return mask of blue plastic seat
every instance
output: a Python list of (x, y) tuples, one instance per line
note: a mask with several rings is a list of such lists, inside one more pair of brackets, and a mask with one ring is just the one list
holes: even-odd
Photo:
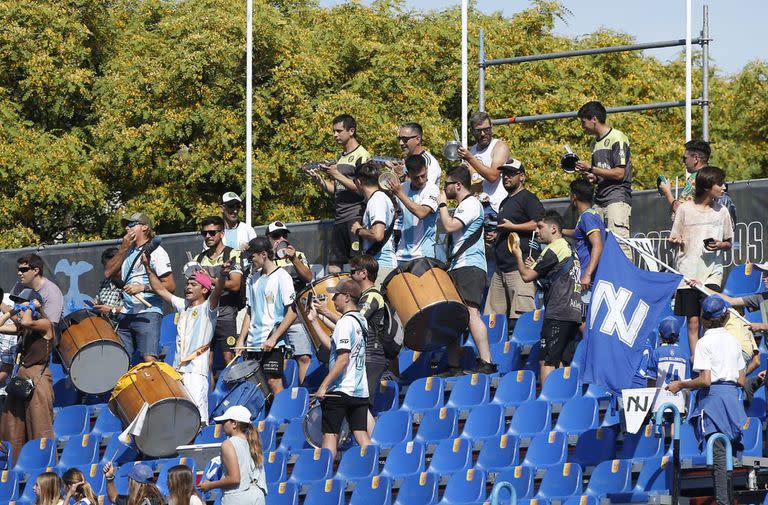
[(552, 403), (564, 403), (580, 394), (581, 383), (580, 382), (578, 369), (571, 367), (562, 367), (555, 370), (548, 375), (540, 393), (539, 399), (548, 401)]
[(274, 484), (283, 481), (288, 477), (288, 471), (286, 463), (286, 453), (279, 451), (271, 451), (264, 456), (264, 471), (267, 476), (267, 483)]
[(57, 470), (63, 471), (74, 466), (83, 466), (95, 463), (98, 457), (100, 441), (98, 436), (93, 436), (89, 434), (84, 434), (69, 439), (61, 453), (58, 464), (56, 466)]
[(137, 450), (133, 444), (125, 444), (121, 442), (117, 436), (113, 436), (109, 440), (99, 464), (106, 464), (106, 462), (111, 461), (116, 467), (126, 462), (135, 460), (138, 454)]
[(262, 445), (262, 451), (267, 452), (273, 450), (276, 446), (276, 437), (277, 425), (275, 422), (269, 421), (264, 419), (254, 423), (260, 438)]
[(287, 359), (285, 363), (283, 374), (283, 385), (285, 389), (289, 389), (295, 387), (299, 387), (298, 365), (296, 361), (292, 359)]
[(310, 488), (304, 500), (304, 505), (344, 505), (344, 491), (346, 487), (346, 483), (342, 480), (336, 479), (328, 479), (323, 482), (316, 482)]
[[(534, 493), (534, 485), (535, 469), (527, 466), (520, 465), (503, 470), (497, 474), (495, 482), (509, 482), (515, 490), (518, 500), (532, 497)], [(503, 497), (509, 494), (505, 491), (500, 495)]]
[(404, 347), (399, 354), (398, 359), (401, 384), (410, 384), (418, 379), (428, 377), (431, 372), (431, 352), (420, 352), (411, 350)]
[[(619, 456), (620, 459), (637, 460), (643, 460), (661, 457), (664, 453), (664, 437), (657, 437), (654, 432), (654, 427), (652, 423), (648, 423), (635, 434), (625, 434), (624, 441)], [(681, 436), (685, 431), (681, 430)], [(681, 446), (681, 456), (682, 454), (682, 444)], [(687, 425), (686, 422), (683, 426)]]
[(562, 505), (599, 505), (599, 500), (593, 496), (580, 495), (578, 496), (573, 496), (564, 501)]
[(517, 406), (525, 402), (532, 400), (535, 396), (536, 376), (532, 371), (526, 370), (519, 370), (508, 373), (502, 377), (497, 388), (493, 399), (491, 403), (502, 405), (506, 407)]
[(277, 482), (268, 484), (268, 494), (270, 502), (270, 505), (299, 505), (298, 494), (299, 486), (294, 483), (288, 482)]
[(427, 444), (436, 444), (445, 439), (454, 438), (458, 436), (458, 412), (455, 408), (443, 407), (426, 411), (419, 425), (418, 431), (413, 439)]
[(636, 485), (632, 492), (628, 493), (617, 493), (612, 496), (612, 501), (639, 503), (649, 503), (652, 495), (669, 495), (672, 484), (673, 465), (670, 457), (664, 456), (663, 458), (651, 459), (645, 461), (638, 477)]
[(90, 412), (88, 406), (84, 405), (71, 405), (61, 409), (55, 417), (53, 422), (54, 436), (58, 439), (63, 441), (72, 436), (82, 435), (88, 431), (90, 427)]
[(68, 377), (66, 377), (55, 382), (53, 386), (54, 400), (53, 404), (55, 408), (61, 408), (77, 404), (80, 397), (80, 393), (71, 383)]
[(176, 345), (177, 332), (176, 321), (176, 311), (163, 316), (161, 323), (159, 342), (161, 349), (166, 347), (175, 349)]
[(595, 466), (601, 462), (614, 459), (616, 452), (616, 431), (611, 428), (596, 428), (598, 429), (588, 430), (580, 435), (570, 459), (572, 462), (579, 463), (582, 467)]
[(569, 435), (579, 435), (589, 430), (599, 427), (600, 422), (598, 406), (598, 402), (593, 398), (576, 397), (565, 403), (560, 413), (554, 429), (565, 433)]
[(398, 444), (391, 448), (380, 475), (389, 477), (393, 479), (400, 479), (419, 474), (425, 470), (425, 447), (421, 442), (415, 441), (406, 441)]
[(305, 484), (328, 480), (332, 474), (332, 453), (327, 449), (304, 449), (299, 453), (298, 458), (293, 468), (289, 481)]
[(586, 350), (586, 344), (584, 340), (580, 338), (577, 343), (574, 352), (570, 365), (576, 368), (583, 369), (584, 362)]
[(446, 475), (467, 470), (472, 466), (472, 441), (464, 438), (456, 438), (454, 439), (444, 440), (439, 443), (433, 454), (431, 462), (427, 471), (440, 475)]
[(384, 411), (395, 410), (399, 408), (399, 394), (400, 390), (396, 381), (390, 380), (383, 380), (379, 382), (379, 387), (374, 400), (373, 410), (374, 416)]
[(453, 388), (446, 406), (464, 410), (472, 409), (474, 407), (488, 403), (490, 398), (490, 383), (488, 375), (484, 374), (473, 374), (463, 376), (454, 382)]
[(33, 504), (37, 503), (37, 498), (33, 490), (36, 479), (42, 473), (49, 470), (48, 468), (39, 468), (27, 473), (27, 477), (26, 479), (27, 483), (24, 487), (16, 501), (17, 504)]
[(178, 465), (184, 465), (192, 470), (193, 475), (195, 475), (197, 471), (196, 459), (185, 457), (180, 457), (168, 462), (155, 470), (159, 472), (156, 481), (156, 485), (164, 495), (169, 494), (167, 485), (168, 473), (169, 469)]
[(477, 459), (475, 466), (487, 472), (497, 472), (509, 467), (517, 465), (518, 461), (519, 441), (517, 437), (505, 434), (495, 438), (485, 440)]
[(482, 314), (481, 319), (486, 327), (489, 345), (497, 344), (508, 339), (508, 320), (506, 314), (493, 314)]
[(518, 344), (509, 340), (504, 340), (500, 342), (490, 346), (492, 361), (497, 365), (499, 374), (505, 374), (517, 369), (520, 364), (520, 350)]
[(521, 347), (532, 346), (539, 342), (544, 318), (544, 312), (538, 309), (533, 311), (527, 312), (521, 315), (515, 326), (511, 340), (516, 343)]
[(49, 370), (51, 371), (52, 379), (54, 383), (60, 380), (65, 378), (67, 374), (62, 364), (51, 361), (48, 366)]
[[(760, 387), (753, 396), (746, 411), (747, 417), (755, 417), (765, 421), (766, 417), (766, 395), (764, 387)], [(761, 351), (761, 367), (762, 369), (768, 360), (764, 360), (764, 357)]]
[(135, 461), (131, 461), (123, 464), (116, 468), (114, 484), (119, 494), (123, 494), (127, 495), (129, 486), (128, 474), (133, 466), (140, 463), (144, 463), (152, 467), (151, 462)]
[(444, 388), (444, 381), (440, 378), (431, 376), (415, 380), (408, 388), (400, 410), (407, 411), (422, 412), (443, 406)]
[(267, 419), (275, 422), (281, 424), (295, 418), (303, 418), (308, 409), (309, 394), (307, 389), (303, 387), (295, 387), (297, 388), (286, 389), (275, 395), (273, 403), (268, 414)]
[(586, 491), (587, 495), (593, 496), (601, 499), (606, 498), (611, 494), (618, 493), (625, 493), (631, 491), (632, 487), (632, 460), (614, 459), (616, 460), (607, 460), (602, 462), (596, 466), (591, 475)]
[(5, 503), (14, 500), (18, 497), (19, 489), (19, 475), (13, 471), (0, 471), (0, 502)]
[(18, 472), (28, 473), (48, 467), (53, 467), (56, 463), (57, 447), (57, 443), (56, 439), (51, 438), (31, 439), (23, 445), (19, 454), (14, 470)]
[(410, 505), (414, 504), (425, 505), (432, 505), (437, 502), (438, 492), (439, 476), (432, 473), (424, 472), (420, 472), (419, 474), (411, 475), (405, 478), (398, 492), (396, 505)]
[(500, 436), (505, 430), (504, 408), (496, 404), (484, 404), (476, 407), (472, 409), (461, 434), (462, 438), (467, 438), (471, 440), (478, 440)]
[(763, 433), (762, 424), (758, 418), (748, 418), (744, 426), (742, 426), (742, 443), (744, 447), (738, 454), (739, 457), (748, 456), (762, 457), (762, 447)]
[(349, 505), (391, 505), (392, 483), (390, 478), (376, 475), (362, 480), (358, 482), (352, 494)]
[(449, 478), (441, 503), (446, 505), (475, 503), (484, 501), (486, 497), (486, 476), (484, 471), (471, 468), (462, 472), (458, 472)]
[(563, 463), (558, 465), (548, 468), (538, 490), (537, 497), (549, 500), (557, 500), (562, 501), (573, 495), (581, 494), (582, 490), (582, 470), (580, 465), (572, 463)]
[(509, 426), (508, 433), (520, 437), (532, 437), (541, 433), (545, 433), (551, 429), (551, 410), (549, 402), (538, 400), (533, 400), (520, 404), (517, 408), (511, 421)]
[(303, 427), (303, 419), (299, 418), (295, 418), (289, 422), (282, 434), (279, 445), (279, 450), (292, 454), (311, 447), (307, 442)]
[(378, 418), (371, 437), (371, 442), (383, 448), (389, 448), (401, 442), (412, 439), (412, 421), (409, 411), (397, 410), (383, 412)]
[(94, 491), (97, 495), (106, 494), (106, 482), (103, 470), (104, 466), (97, 463), (87, 465), (79, 466), (80, 471), (84, 474), (86, 480), (91, 486)]
[[(223, 425), (219, 423), (216, 424), (204, 426), (195, 439), (195, 444), (201, 444), (220, 443), (224, 441), (227, 437), (223, 429)], [(265, 453), (269, 451), (264, 450)]]
[(379, 447), (375, 445), (369, 445), (365, 447), (354, 446), (344, 452), (337, 470), (335, 477), (347, 481), (359, 481), (373, 476), (379, 473)]
[(526, 357), (523, 363), (522, 368), (526, 370), (532, 371), (538, 379), (540, 374), (540, 362), (539, 364), (540, 345), (538, 341), (530, 347), (529, 353)]
[(117, 433), (121, 433), (123, 430), (122, 424), (119, 418), (114, 415), (108, 408), (102, 408), (99, 412), (94, 425), (91, 431), (91, 435), (97, 435), (101, 437), (110, 437)]
[(12, 447), (9, 441), (2, 441), (2, 450), (0, 450), (0, 471), (10, 469), (12, 461), (11, 459), (12, 451)]
[(554, 466), (565, 462), (568, 454), (568, 447), (566, 435), (560, 432), (554, 431), (547, 433), (541, 434), (533, 438), (530, 445), (527, 450), (523, 465), (530, 466), (540, 469)]
[(750, 276), (746, 274), (746, 264), (740, 264), (734, 266), (727, 275), (722, 293), (732, 297), (740, 297), (760, 292), (763, 288), (762, 281), (761, 270), (755, 268), (751, 268)]

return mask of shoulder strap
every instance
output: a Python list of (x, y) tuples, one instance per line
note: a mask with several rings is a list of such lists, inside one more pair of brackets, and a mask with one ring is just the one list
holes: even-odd
[[(397, 212), (398, 206), (393, 203), (394, 212), (393, 216), (392, 221), (386, 230), (384, 237), (381, 242), (375, 243), (364, 252), (369, 255), (374, 256), (380, 252), (392, 236), (397, 218)], [(390, 197), (387, 195), (388, 199)]]
[(207, 251), (203, 251), (197, 255), (196, 259), (195, 259), (197, 263), (201, 263), (205, 256), (205, 252)]
[(225, 245), (223, 252), (223, 263), (225, 263), (229, 261), (231, 253), (233, 249), (232, 247), (226, 246)]
[[(459, 248), (454, 254), (450, 254), (450, 250), (447, 257), (446, 264), (450, 265), (454, 259), (459, 257), (478, 241), (481, 237), (484, 229), (483, 224), (468, 237), (467, 237)], [(452, 246), (452, 241), (448, 240), (449, 250)]]

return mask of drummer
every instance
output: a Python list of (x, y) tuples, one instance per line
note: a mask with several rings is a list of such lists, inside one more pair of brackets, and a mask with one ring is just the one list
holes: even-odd
[(389, 181), (389, 188), (398, 200), (400, 211), (398, 220), (401, 224), (398, 229), (401, 230), (401, 237), (397, 247), (396, 254), (397, 264), (401, 266), (414, 259), (425, 257), (435, 257), (435, 244), (437, 211), (439, 188), (428, 180), (428, 170), (425, 158), (420, 155), (413, 155), (406, 158), (405, 163), (410, 180), (401, 185), (396, 179)]
[(250, 274), (246, 284), (246, 296), (247, 300), (246, 313), (235, 350), (238, 356), (246, 351), (249, 358), (258, 360), (265, 374), (272, 393), (276, 395), (283, 390), (283, 382), (285, 335), (296, 319), (296, 313), (294, 308), (295, 292), (292, 277), (275, 263), (275, 254), (271, 243), (267, 237), (260, 236), (250, 241), (244, 255), (251, 263), (253, 273), (260, 270), (260, 275)]
[[(348, 420), (350, 430), (361, 448), (371, 444), (371, 440), (367, 430), (367, 418), (369, 411), (369, 394), (366, 373), (366, 341), (368, 329), (367, 320), (358, 312), (357, 305), (361, 292), (356, 283), (350, 280), (343, 280), (337, 285), (328, 289), (328, 293), (333, 293), (334, 308), (342, 315), (338, 320), (330, 338), (320, 333), (322, 344), (330, 349), (329, 371), (314, 396), (322, 400), (322, 416), (323, 448), (329, 449), (335, 458), (343, 420)], [(309, 316), (311, 322), (316, 316), (316, 312), (311, 310)]]
[(224, 290), (228, 275), (238, 259), (234, 258), (221, 266), (216, 282), (203, 270), (197, 270), (187, 279), (183, 298), (174, 295), (167, 290), (150, 265), (146, 254), (142, 254), (141, 260), (146, 269), (152, 289), (163, 301), (171, 305), (178, 313), (176, 351), (174, 358), (173, 367), (182, 374), (182, 380), (199, 410), (202, 425), (208, 424), (208, 399), (210, 364), (209, 360), (211, 341), (213, 337), (219, 310), (219, 300)]
[[(440, 194), (438, 207), (443, 228), (449, 233), (448, 272), (469, 312), (469, 329), (473, 337), (479, 356), (473, 373), (495, 373), (498, 369), (492, 362), (488, 340), (487, 329), (480, 316), (479, 310), (487, 282), (485, 247), (482, 238), (484, 219), (484, 210), (480, 201), (470, 193), (470, 171), (465, 165), (451, 167), (447, 172), (444, 187)], [(459, 365), (459, 342), (455, 341), (448, 346), (448, 368), (445, 374), (449, 376), (463, 373)], [(453, 216), (447, 210), (447, 199), (457, 200), (458, 204)]]

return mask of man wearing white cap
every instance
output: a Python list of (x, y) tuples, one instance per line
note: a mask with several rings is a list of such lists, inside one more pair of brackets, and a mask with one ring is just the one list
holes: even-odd
[(209, 361), (210, 347), (218, 314), (219, 299), (224, 289), (227, 277), (232, 267), (231, 261), (220, 266), (218, 281), (214, 284), (213, 279), (203, 270), (198, 270), (187, 279), (183, 298), (176, 296), (165, 288), (160, 280), (150, 266), (148, 257), (142, 253), (142, 262), (147, 270), (150, 284), (157, 295), (172, 306), (178, 312), (176, 351), (173, 364), (174, 368), (183, 374), (182, 381), (198, 407), (203, 425), (208, 424), (208, 401), (210, 365)]
[(224, 245), (239, 250), (244, 245), (257, 236), (255, 230), (245, 222), (241, 222), (239, 216), (239, 212), (242, 207), (242, 201), (237, 193), (230, 191), (223, 194), (220, 206), (225, 225)]

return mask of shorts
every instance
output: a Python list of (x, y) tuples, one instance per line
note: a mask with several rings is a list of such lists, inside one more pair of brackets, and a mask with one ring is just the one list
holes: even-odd
[(293, 356), (313, 355), (313, 347), (308, 333), (304, 325), (298, 322), (289, 327), (284, 336), (287, 345), (291, 347)]
[(367, 431), (367, 419), (369, 403), (368, 398), (355, 397), (342, 393), (329, 392), (321, 402), (322, 418), (322, 432), (325, 434), (339, 434), (341, 429), (344, 418), (348, 420), (350, 431)]
[(285, 356), (283, 347), (278, 347), (268, 352), (250, 352), (246, 353), (246, 359), (250, 359), (258, 361), (265, 375), (269, 378), (282, 378), (284, 371), (284, 362)]
[(6, 334), (0, 333), (0, 363), (4, 364), (13, 365), (15, 364), (17, 349), (17, 342), (18, 336), (14, 334)]
[(118, 325), (116, 331), (127, 351), (129, 356), (133, 356), (134, 351), (138, 352), (143, 356), (147, 355), (151, 356), (158, 357), (159, 353), (159, 340), (162, 318), (162, 314), (157, 312), (145, 312), (136, 314), (121, 314), (118, 321)]
[(572, 321), (564, 321), (544, 318), (541, 333), (539, 359), (547, 366), (559, 367), (561, 362), (569, 364), (573, 356), (573, 350), (576, 348), (572, 344), (575, 340), (580, 323)]
[(239, 335), (237, 328), (236, 317), (237, 313), (235, 307), (220, 307), (219, 313), (214, 330), (214, 335), (213, 348), (222, 350), (220, 352), (228, 352), (232, 353)]
[(388, 367), (386, 363), (376, 364), (378, 363), (366, 363), (366, 375), (368, 387), (369, 399), (369, 405), (372, 409), (375, 403), (375, 399), (380, 385), (381, 378)]
[(350, 257), (359, 255), (361, 246), (359, 239), (351, 230), (352, 224), (360, 219), (356, 219), (339, 223), (334, 223), (332, 231), (331, 242), (331, 246), (329, 254), (329, 264), (342, 265), (349, 262)]
[(477, 267), (469, 266), (471, 267), (462, 267), (448, 271), (464, 303), (468, 306), (476, 309), (480, 307), (482, 303), (485, 290), (488, 280), (486, 272)]
[(207, 425), (209, 421), (208, 404), (208, 394), (210, 390), (208, 377), (195, 373), (182, 373), (182, 382), (189, 393), (193, 401), (199, 410), (202, 425)]
[(489, 290), (484, 309), (484, 313), (506, 314), (509, 319), (518, 319), (523, 313), (533, 311), (535, 307), (534, 297), (535, 293), (534, 283), (525, 283), (517, 270), (510, 272), (501, 272), (496, 270), (491, 278)]
[[(707, 295), (696, 289), (679, 289), (676, 291), (674, 307), (674, 314), (679, 316), (694, 317), (700, 317), (701, 313), (701, 304)], [(707, 284), (706, 287), (717, 292), (721, 292), (721, 287), (714, 284)]]

